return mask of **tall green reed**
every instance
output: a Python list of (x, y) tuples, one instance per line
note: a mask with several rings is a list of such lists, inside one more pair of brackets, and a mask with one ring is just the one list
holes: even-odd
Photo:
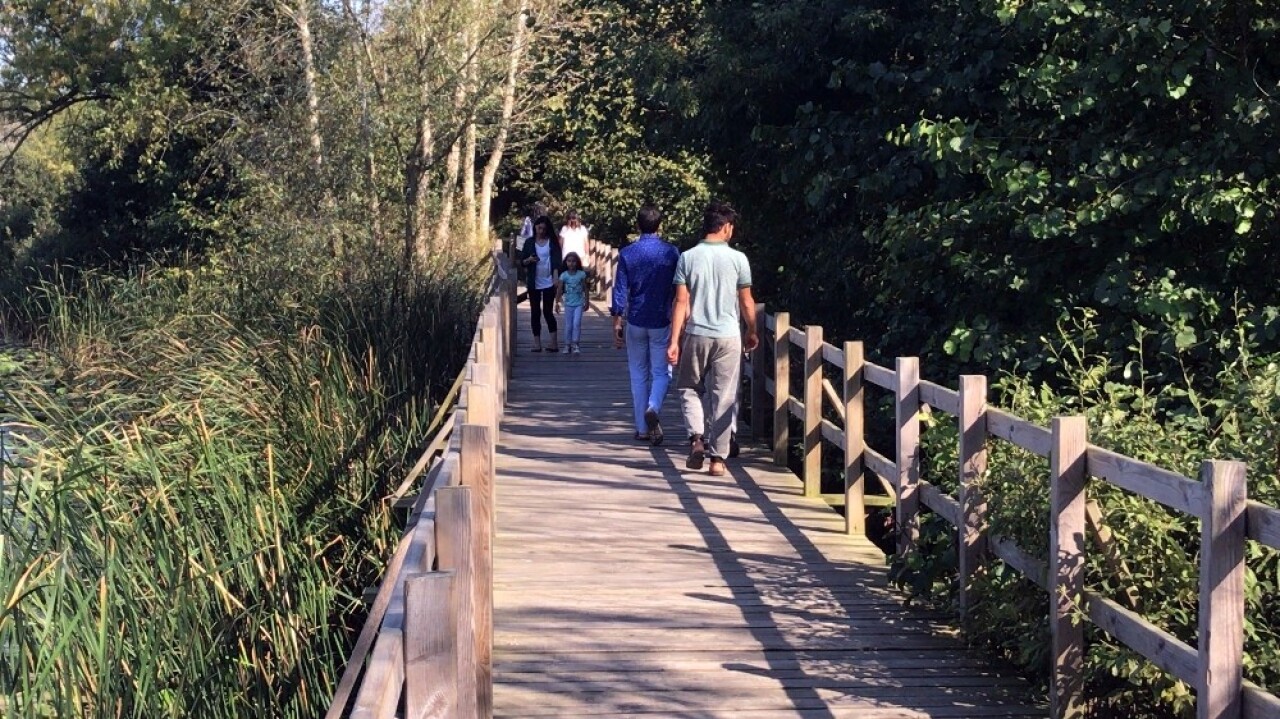
[(376, 575), (398, 531), (381, 503), (402, 472), (466, 352), (479, 302), (476, 278), (460, 274), (423, 277), (374, 260), (342, 280), (295, 258), (292, 273), (282, 273), (277, 257), (244, 252), (196, 266), (144, 269), (125, 277), (81, 276), (72, 285), (46, 284), (23, 306), (51, 373), (5, 383), (0, 403), (29, 443), (30, 466), (13, 473), (0, 514), (0, 708), (8, 717), (315, 716), (324, 709), (361, 611), (358, 591)]

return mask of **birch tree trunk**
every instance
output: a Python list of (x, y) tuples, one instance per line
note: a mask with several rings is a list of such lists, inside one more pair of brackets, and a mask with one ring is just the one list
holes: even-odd
[(374, 138), (370, 108), (369, 89), (363, 66), (358, 63), (356, 67), (358, 90), (360, 96), (361, 108), (360, 130), (362, 143), (364, 147), (365, 185), (367, 208), (370, 217), (372, 234), (375, 243), (381, 246), (383, 239), (381, 220), (381, 210), (378, 192), (377, 173), (377, 165), (374, 153)]
[[(296, 5), (290, 6), (282, 0), (278, 5), (283, 13), (294, 22), (298, 35), (300, 46), (307, 114), (308, 142), (314, 182), (320, 184), (325, 210), (332, 210), (334, 203), (333, 197), (325, 180), (325, 168), (324, 145), (321, 133), (314, 47), (310, 24), (311, 0), (296, 0)], [(338, 236), (332, 232), (327, 232), (327, 246), (330, 257), (337, 257), (340, 252)]]
[(324, 168), (323, 145), (320, 128), (313, 42), (310, 26), (310, 0), (297, 0), (297, 5), (289, 12), (296, 25), (301, 46), (307, 109), (307, 118), (312, 165), (318, 181)]
[(468, 107), (464, 130), (464, 149), (462, 155), (462, 190), (465, 217), (464, 238), (466, 248), (473, 246), (477, 230), (475, 168), (477, 155), (476, 94), (480, 92), (479, 83), (479, 38), (486, 33), (488, 14), (486, 0), (471, 0), (473, 16), (472, 28), (474, 32), (471, 55), (472, 61), (468, 64), (466, 76), (467, 91), (473, 100)]
[[(475, 168), (477, 156), (477, 132), (474, 108), (469, 113), (466, 121), (465, 136), (465, 148), (463, 154), (462, 188), (465, 212), (467, 217), (466, 228), (466, 240), (469, 245), (474, 243), (477, 232), (477, 222)], [(474, 63), (470, 70), (469, 85), (475, 81)]]
[[(424, 97), (424, 104), (419, 110), (415, 145), (406, 163), (405, 204), (405, 260), (410, 261), (416, 258), (424, 261), (430, 255), (426, 240), (425, 207), (429, 185), (427, 173), (433, 160), (434, 148), (433, 129)], [(422, 90), (427, 90), (425, 81)]]
[[(454, 136), (446, 161), (446, 177), (442, 192), (442, 204), (440, 217), (436, 229), (434, 244), (437, 249), (444, 247), (451, 233), (456, 197), (458, 193), (463, 138), (461, 132)], [(455, 122), (464, 122), (463, 114), (467, 99), (468, 87), (467, 81), (475, 60), (475, 39), (479, 34), (473, 11), (466, 20), (472, 25), (462, 32), (461, 53), (462, 64), (459, 68), (453, 100), (453, 117)], [(470, 9), (474, 10), (474, 5), (469, 3)]]
[(404, 256), (407, 263), (416, 259), (426, 261), (430, 255), (426, 217), (426, 208), (430, 183), (428, 174), (435, 158), (434, 131), (431, 115), (430, 58), (433, 49), (429, 44), (431, 40), (427, 27), (424, 3), (418, 2), (415, 38), (417, 59), (418, 103), (414, 146), (406, 160), (405, 175), (405, 241)]
[(514, 113), (515, 99), (523, 57), (526, 50), (526, 18), (528, 10), (528, 0), (518, 0), (518, 7), (513, 19), (513, 29), (506, 78), (502, 93), (502, 112), (493, 146), (483, 171), (476, 215), (478, 222), (476, 241), (487, 245), (490, 228), (490, 214), (495, 178), (503, 157)]

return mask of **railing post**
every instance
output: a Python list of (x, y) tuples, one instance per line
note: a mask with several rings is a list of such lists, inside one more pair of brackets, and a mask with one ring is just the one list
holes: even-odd
[(405, 719), (456, 719), (458, 706), (458, 668), (455, 624), (459, 618), (454, 612), (452, 602), (455, 580), (454, 572), (433, 572), (407, 580), (405, 588), (404, 643), (405, 679)]
[(459, 719), (474, 719), (477, 715), (477, 694), (476, 633), (474, 596), (477, 592), (474, 573), (472, 547), (475, 537), (472, 518), (473, 489), (468, 486), (441, 487), (436, 494), (436, 504), (439, 569), (453, 571), (456, 577), (452, 602), (457, 620), (456, 629), (458, 698), (457, 707)]
[(369, 658), (366, 676), (385, 676), (389, 678), (382, 682), (382, 693), (376, 695), (372, 694), (362, 685), (349, 719), (380, 719), (393, 715), (397, 708), (404, 684), (403, 632), (398, 629), (383, 629), (378, 634), (377, 641)]
[[(467, 424), (480, 424), (494, 429), (498, 426), (497, 401), (494, 385), (496, 369), (493, 365), (489, 364), (478, 363), (473, 366), (473, 374), (472, 381), (466, 385), (467, 405)], [(496, 438), (496, 432), (492, 435)]]
[(504, 345), (506, 338), (501, 331), (499, 317), (500, 310), (499, 303), (495, 302), (491, 311), (486, 311), (482, 318), (482, 325), (486, 342), (486, 355), (481, 358), (481, 362), (492, 366), (491, 384), (495, 391), (494, 404), (495, 418), (501, 418), (507, 391), (506, 373), (502, 369), (503, 359), (506, 353)]
[(1200, 477), (1205, 489), (1205, 505), (1202, 511), (1202, 535), (1199, 571), (1198, 674), (1196, 705), (1198, 719), (1239, 719), (1242, 714), (1242, 660), (1244, 648), (1245, 514), (1247, 498), (1245, 464), (1241, 462), (1209, 461), (1202, 465)]
[(506, 331), (508, 339), (508, 354), (505, 371), (510, 378), (516, 361), (518, 339), (518, 272), (514, 256), (510, 260), (511, 265), (507, 295), (508, 300), (507, 311), (507, 322)]
[(843, 434), (845, 463), (844, 469), (845, 527), (847, 535), (866, 535), (865, 511), (864, 454), (865, 449), (864, 426), (864, 397), (863, 390), (865, 358), (863, 342), (844, 342), (843, 396), (845, 421)]
[(760, 342), (751, 355), (752, 376), (751, 381), (751, 415), (750, 420), (753, 438), (760, 442), (766, 438), (764, 428), (769, 411), (768, 406), (769, 396), (765, 382), (767, 375), (765, 364), (767, 353), (764, 341), (767, 326), (766, 305), (760, 302), (756, 307), (756, 329)]
[(823, 330), (821, 326), (811, 325), (806, 327), (805, 337), (804, 434), (804, 454), (803, 473), (804, 493), (805, 497), (818, 497), (821, 493), (822, 445), (821, 426), (823, 402), (823, 360), (822, 356), (823, 338)]
[(1084, 417), (1057, 417), (1052, 423), (1051, 473), (1050, 478), (1050, 540), (1048, 577), (1050, 588), (1050, 622), (1052, 646), (1053, 675), (1050, 690), (1051, 716), (1055, 719), (1074, 719), (1085, 716), (1083, 663), (1084, 659), (1083, 623), (1079, 619), (1084, 588), (1084, 560), (1086, 524), (1085, 457), (1087, 442), (1087, 425)]
[(959, 607), (962, 621), (967, 620), (972, 601), (970, 594), (972, 577), (981, 563), (984, 552), (985, 503), (976, 484), (985, 472), (987, 465), (987, 440), (986, 412), (987, 378), (983, 375), (964, 375), (960, 377), (959, 398), (960, 410), (959, 421), (959, 478), (958, 501), (961, 513), (958, 534)]
[(492, 692), (493, 571), (492, 554), (494, 462), (493, 430), (490, 424), (468, 424), (461, 428), (460, 468), (463, 485), (471, 488), (471, 514), (473, 525), (472, 555), (475, 628), (474, 640), (476, 672), (477, 714), (480, 719), (491, 719), (493, 713)]
[(789, 313), (779, 312), (775, 319), (774, 358), (775, 369), (774, 376), (775, 387), (773, 421), (773, 460), (775, 465), (786, 466), (788, 462), (789, 440), (790, 356), (790, 345), (789, 334), (790, 324)]
[(896, 514), (896, 521), (898, 532), (898, 555), (904, 556), (915, 548), (919, 537), (919, 482), (921, 465), (919, 415), (920, 402), (919, 393), (919, 360), (913, 357), (899, 357), (896, 362), (895, 415), (897, 437), (896, 446), (896, 465), (898, 470)]

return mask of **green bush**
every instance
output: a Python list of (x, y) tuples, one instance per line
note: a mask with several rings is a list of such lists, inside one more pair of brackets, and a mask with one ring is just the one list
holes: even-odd
[[(1253, 356), (1248, 323), (1238, 316), (1240, 330), (1228, 351), (1239, 358), (1214, 378), (1217, 395), (1197, 393), (1193, 376), (1181, 385), (1155, 387), (1143, 380), (1141, 357), (1128, 364), (1114, 362), (1095, 349), (1099, 339), (1089, 312), (1061, 326), (1057, 341), (1047, 347), (1047, 361), (1059, 367), (1062, 385), (1077, 388), (1070, 396), (1015, 375), (1004, 376), (995, 386), (995, 404), (1046, 427), (1053, 416), (1082, 414), (1088, 418), (1091, 443), (1195, 478), (1204, 459), (1239, 459), (1248, 463), (1248, 496), (1271, 506), (1280, 506), (1280, 481), (1276, 466), (1277, 422), (1280, 418), (1280, 357)], [(1106, 565), (1102, 552), (1090, 545), (1086, 581), (1091, 588), (1123, 604), (1125, 589), (1136, 589), (1139, 614), (1193, 646), (1197, 637), (1199, 521), (1095, 479), (1088, 486), (1089, 497), (1097, 501), (1130, 575), (1123, 578)], [(1048, 601), (1043, 591), (998, 562), (977, 576), (971, 637), (1044, 677), (1049, 668)], [(1048, 557), (1048, 461), (999, 440), (991, 442), (988, 472), (980, 485), (989, 505), (990, 532), (1010, 538), (1037, 557)], [(1152, 716), (1193, 715), (1193, 691), (1089, 624), (1087, 669), (1092, 699), (1101, 706), (1146, 707)], [(1280, 553), (1250, 542), (1246, 553), (1246, 678), (1275, 692), (1280, 685)], [(918, 596), (947, 603), (953, 597), (955, 570), (949, 524), (925, 521), (921, 552), (895, 567), (895, 579)], [(955, 493), (956, 433), (953, 421), (930, 421), (924, 434), (926, 479)]]

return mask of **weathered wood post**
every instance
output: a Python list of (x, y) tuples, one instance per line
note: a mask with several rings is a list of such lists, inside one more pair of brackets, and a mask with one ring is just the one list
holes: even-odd
[(436, 503), (439, 568), (455, 573), (452, 602), (456, 620), (458, 718), (473, 719), (477, 716), (477, 698), (476, 629), (474, 604), (475, 586), (472, 546), (475, 536), (472, 518), (473, 489), (468, 486), (454, 486), (437, 489)]
[(804, 370), (805, 374), (804, 395), (804, 454), (803, 473), (804, 497), (818, 497), (821, 493), (822, 440), (821, 427), (823, 400), (823, 360), (822, 356), (823, 338), (823, 330), (820, 326), (808, 325), (805, 332), (805, 359)]
[(1083, 598), (1086, 524), (1085, 460), (1087, 443), (1087, 425), (1085, 417), (1056, 417), (1052, 422), (1050, 493), (1050, 540), (1048, 578), (1049, 584), (1053, 674), (1050, 690), (1051, 716), (1055, 719), (1076, 719), (1085, 716), (1083, 663), (1084, 659), (1084, 626), (1077, 615), (1085, 609), (1077, 604)]
[(405, 683), (405, 719), (458, 719), (458, 677), (456, 616), (452, 602), (455, 580), (455, 573), (446, 571), (429, 573), (408, 579), (405, 588), (404, 641)]
[(1209, 461), (1202, 465), (1200, 475), (1205, 491), (1205, 505), (1202, 510), (1202, 538), (1199, 571), (1200, 591), (1198, 629), (1197, 719), (1239, 719), (1242, 715), (1242, 700), (1245, 596), (1244, 591), (1246, 527), (1246, 466), (1243, 462)]
[(766, 385), (767, 371), (765, 365), (767, 352), (764, 341), (767, 326), (766, 305), (760, 302), (756, 307), (756, 329), (760, 342), (751, 354), (752, 375), (751, 380), (751, 413), (750, 420), (753, 438), (762, 442), (766, 437), (764, 429), (769, 412), (768, 406), (769, 396)]
[(509, 378), (513, 371), (517, 355), (518, 333), (518, 271), (514, 254), (510, 261), (510, 275), (507, 290), (507, 320), (506, 331), (508, 338), (508, 355), (505, 370)]
[(895, 415), (897, 438), (896, 444), (897, 490), (896, 520), (898, 532), (898, 555), (904, 556), (915, 548), (919, 538), (919, 484), (921, 463), (919, 418), (920, 394), (919, 361), (914, 357), (901, 357), (896, 360)]
[(845, 530), (848, 535), (865, 535), (866, 527), (864, 464), (865, 439), (864, 434), (864, 370), (865, 362), (863, 342), (844, 342), (843, 398), (844, 404), (844, 458)]
[(962, 620), (967, 620), (972, 603), (971, 590), (972, 577), (982, 561), (984, 553), (985, 504), (977, 484), (987, 468), (987, 433), (986, 412), (987, 378), (982, 375), (963, 375), (960, 379), (959, 396), (960, 412), (959, 419), (959, 478), (958, 501), (960, 508), (960, 522), (958, 526), (958, 543), (959, 605)]
[(397, 708), (404, 684), (403, 632), (399, 629), (384, 629), (380, 630), (366, 670), (366, 676), (376, 676), (382, 678), (377, 687), (377, 693), (373, 694), (362, 685), (349, 719), (379, 719), (393, 715)]
[(790, 356), (790, 342), (789, 338), (790, 320), (789, 313), (781, 312), (775, 316), (774, 345), (774, 362), (775, 366), (774, 379), (775, 387), (773, 407), (773, 460), (775, 465), (786, 466), (788, 461), (789, 440)]
[(468, 423), (461, 428), (460, 468), (463, 485), (471, 488), (471, 514), (473, 530), (472, 548), (475, 630), (474, 640), (476, 673), (477, 713), (480, 719), (490, 719), (492, 715), (493, 568), (492, 555), (494, 468), (494, 446), (492, 425), (472, 423), (473, 416), (468, 408)]
[[(466, 385), (467, 409), (466, 423), (494, 428), (498, 427), (497, 399), (494, 387), (496, 366), (486, 363), (478, 363), (473, 366), (472, 381)], [(496, 432), (492, 435), (496, 440)]]

